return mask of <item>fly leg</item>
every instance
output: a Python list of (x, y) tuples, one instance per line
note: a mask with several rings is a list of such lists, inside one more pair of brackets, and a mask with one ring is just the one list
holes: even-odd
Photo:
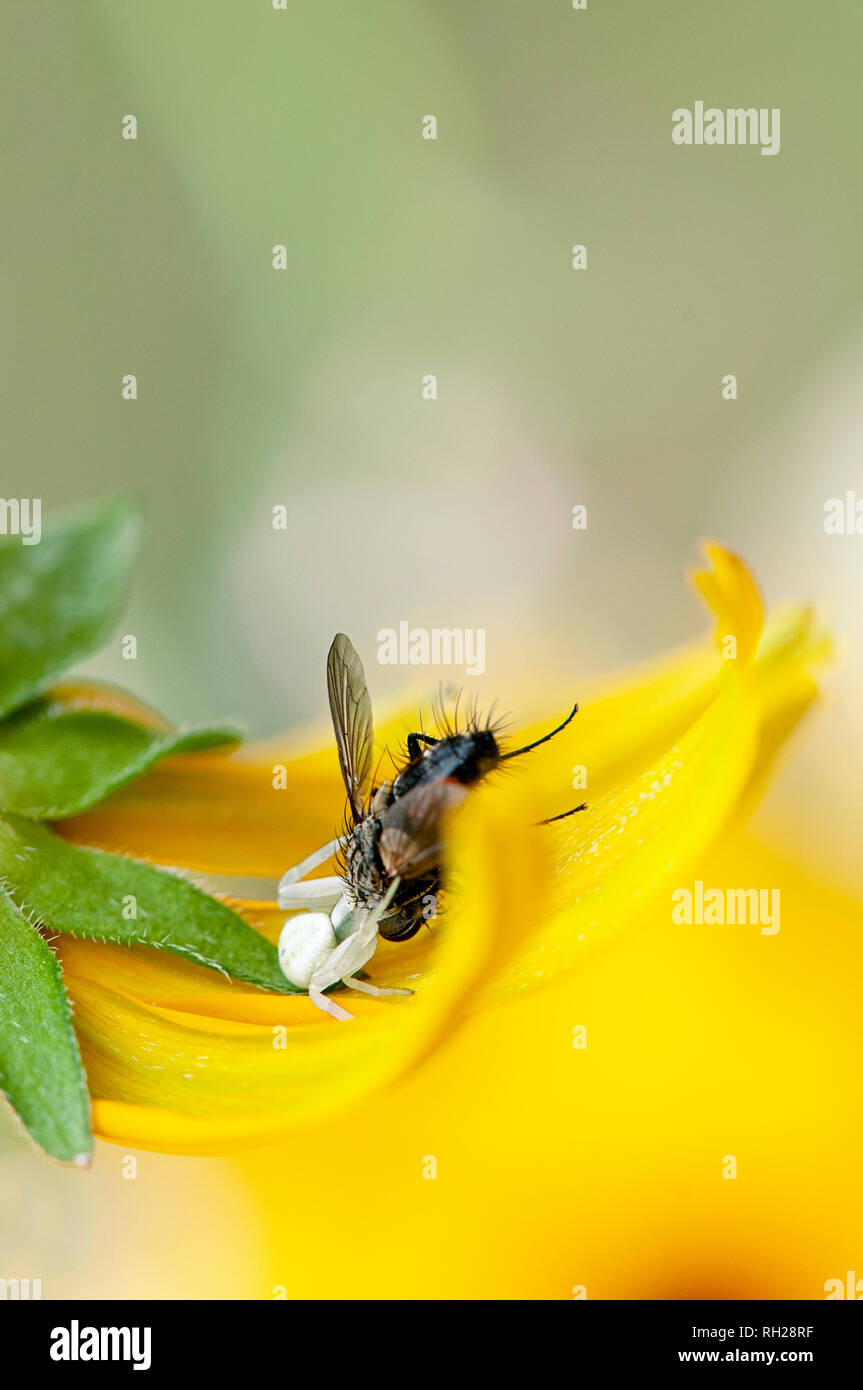
[(440, 740), (424, 733), (412, 733), (407, 736), (407, 748), (410, 761), (413, 761), (420, 756), (422, 750), (419, 744), (424, 743), (429, 746), (436, 745)]

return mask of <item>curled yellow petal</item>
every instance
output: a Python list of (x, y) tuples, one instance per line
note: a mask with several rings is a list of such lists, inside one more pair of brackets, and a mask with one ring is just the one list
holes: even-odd
[[(763, 608), (757, 587), (740, 559), (714, 544), (707, 549), (713, 568), (696, 575), (696, 585), (713, 610), (720, 649), (730, 634), (737, 639), (710, 704), (678, 741), (629, 780), (591, 802), (588, 810), (548, 828), (555, 841), (555, 910), (529, 939), (506, 971), (496, 973), (485, 994), (498, 1000), (566, 971), (640, 913), (653, 897), (688, 871), (718, 835), (743, 794), (755, 764), (762, 710), (754, 661), (762, 630)], [(544, 775), (539, 768), (526, 776), (531, 783)]]
[(726, 637), (733, 636), (736, 641), (736, 659), (747, 664), (755, 655), (763, 629), (764, 619), (763, 601), (754, 578), (741, 558), (728, 549), (714, 542), (708, 542), (703, 546), (711, 567), (697, 572), (693, 576), (695, 585), (716, 617), (716, 638), (721, 650)]
[[(486, 851), (490, 844), (503, 843), (512, 819), (515, 788), (502, 796), (478, 796), (459, 832), (454, 875), (464, 886), (437, 930), (433, 951), (426, 949), (422, 968), (409, 969), (409, 950), (397, 975), (390, 973), (400, 948), (382, 948), (370, 966), (371, 979), (383, 984), (405, 983), (418, 989), (414, 997), (379, 1000), (349, 996), (354, 1022), (337, 1025), (314, 1009), (307, 997), (261, 996), (255, 1020), (219, 1016), (220, 999), (231, 995), (235, 987), (208, 986), (212, 1012), (205, 1014), (203, 991), (191, 1011), (184, 1009), (182, 995), (176, 993), (172, 1004), (143, 1003), (140, 995), (184, 983), (189, 973), (150, 954), (146, 978), (135, 979), (131, 967), (105, 984), (86, 942), (63, 943), (63, 962), (89, 1084), (95, 1100), (94, 1123), (99, 1136), (135, 1146), (189, 1153), (225, 1152), (236, 1144), (274, 1137), (311, 1118), (325, 1114), (405, 1072), (442, 1038), (468, 1003), (490, 961), (515, 949), (521, 925), (542, 909), (545, 877), (541, 841), (521, 834), (503, 865)], [(239, 990), (240, 999), (249, 1000), (252, 992)]]

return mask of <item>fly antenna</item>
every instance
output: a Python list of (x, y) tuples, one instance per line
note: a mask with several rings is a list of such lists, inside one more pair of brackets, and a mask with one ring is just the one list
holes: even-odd
[(587, 803), (583, 802), (567, 811), (544, 819), (534, 824), (537, 826), (547, 825), (565, 819), (574, 814), (587, 809)]
[(578, 711), (579, 707), (576, 703), (567, 718), (556, 728), (539, 739), (524, 747), (501, 756), (501, 761), (519, 756), (532, 750), (545, 743), (554, 737), (566, 728)]

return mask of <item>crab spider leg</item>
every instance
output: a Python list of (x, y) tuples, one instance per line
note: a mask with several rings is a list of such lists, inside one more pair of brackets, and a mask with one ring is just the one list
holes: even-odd
[(317, 1007), (338, 1021), (353, 1021), (354, 1016), (313, 985), (309, 986), (309, 997)]
[(309, 873), (329, 860), (346, 842), (346, 837), (341, 837), (333, 840), (284, 873), (279, 884), (279, 889), (297, 883)]
[(312, 975), (310, 990), (312, 986), (322, 991), (342, 980), (344, 976), (351, 976), (368, 962), (374, 954), (377, 946), (377, 919), (370, 913), (360, 927), (326, 955)]
[(393, 898), (400, 880), (395, 878), (384, 899), (371, 911), (359, 914), (360, 924), (357, 930), (326, 954), (312, 974), (308, 988), (309, 995), (313, 1002), (335, 1017), (342, 1017), (342, 1009), (337, 1016), (330, 1007), (334, 1001), (327, 999), (323, 992), (332, 985), (340, 981), (349, 983), (352, 976), (368, 962), (375, 953), (378, 937), (378, 923)]
[(350, 976), (342, 976), (342, 982), (346, 987), (376, 997), (396, 995), (408, 996), (414, 993), (412, 989), (393, 987), (378, 987)]
[(286, 885), (279, 888), (278, 897), (278, 904), (280, 908), (292, 911), (307, 909), (316, 910), (335, 907), (343, 895), (344, 887), (341, 879), (336, 877), (325, 877), (312, 880), (305, 883)]
[(343, 940), (351, 932), (344, 930), (345, 925), (355, 909), (344, 892), (334, 907), (330, 915), (332, 925), (338, 940)]

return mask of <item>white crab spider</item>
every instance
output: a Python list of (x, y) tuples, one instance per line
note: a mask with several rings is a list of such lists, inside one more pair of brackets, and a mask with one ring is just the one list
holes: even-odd
[(306, 909), (285, 922), (278, 943), (279, 965), (287, 981), (306, 991), (314, 1004), (339, 1022), (350, 1020), (354, 1017), (323, 992), (340, 981), (352, 989), (378, 997), (397, 994), (410, 995), (412, 990), (397, 988), (380, 988), (355, 979), (355, 975), (373, 956), (377, 946), (378, 922), (388, 906), (398, 886), (398, 878), (392, 883), (384, 899), (373, 910), (352, 905), (344, 892), (342, 880), (335, 876), (302, 882), (307, 874), (327, 861), (346, 841), (336, 838), (285, 873), (279, 883), (278, 906), (288, 910)]

